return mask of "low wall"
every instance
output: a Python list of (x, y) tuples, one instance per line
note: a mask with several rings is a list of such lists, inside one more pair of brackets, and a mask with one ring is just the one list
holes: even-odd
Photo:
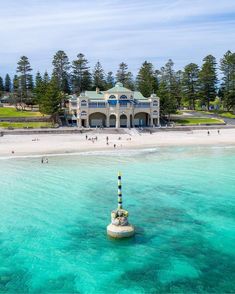
[[(111, 134), (125, 134), (128, 129), (124, 128), (117, 129), (105, 128), (101, 130), (96, 128), (92, 129), (83, 129), (75, 128), (62, 127), (58, 128), (52, 129), (47, 128), (37, 129), (15, 129), (11, 130), (5, 129), (0, 129), (0, 136), (3, 135), (16, 135), (39, 134), (80, 134), (90, 132), (97, 132)], [(215, 125), (213, 126), (191, 126), (185, 127), (187, 126), (181, 127), (170, 127), (164, 128), (166, 127), (160, 128), (145, 128), (138, 131), (141, 133), (157, 132), (182, 131), (204, 130), (215, 129), (235, 129), (235, 126), (229, 125)]]

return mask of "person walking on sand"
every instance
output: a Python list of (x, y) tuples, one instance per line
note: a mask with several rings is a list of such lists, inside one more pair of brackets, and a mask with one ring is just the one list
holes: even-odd
[(108, 145), (109, 138), (107, 135), (106, 140), (106, 141)]
[(86, 141), (88, 139), (88, 135), (86, 133)]
[(218, 129), (217, 133), (218, 131), (218, 135), (220, 135), (220, 130)]
[(208, 129), (208, 133), (207, 131), (208, 137), (210, 135), (210, 131)]

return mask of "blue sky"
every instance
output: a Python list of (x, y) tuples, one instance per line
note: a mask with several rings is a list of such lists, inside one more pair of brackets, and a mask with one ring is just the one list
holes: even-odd
[(235, 0), (229, 0), (114, 0), (20, 0), (9, 0), (1, 3), (0, 32), (1, 39), (0, 46), (0, 75), (4, 76), (7, 71), (12, 75), (15, 71), (17, 62), (20, 56), (24, 55), (28, 56), (34, 71), (51, 71), (51, 61), (54, 54), (57, 50), (64, 50), (72, 61), (80, 51), (84, 53), (90, 62), (91, 68), (98, 59), (102, 64), (106, 72), (110, 70), (115, 72), (121, 60), (128, 64), (130, 70), (136, 73), (144, 60), (152, 61), (156, 69), (164, 65), (169, 58), (173, 59), (177, 70), (191, 62), (201, 63), (203, 58), (208, 54), (212, 54), (219, 60), (228, 49), (235, 51)]

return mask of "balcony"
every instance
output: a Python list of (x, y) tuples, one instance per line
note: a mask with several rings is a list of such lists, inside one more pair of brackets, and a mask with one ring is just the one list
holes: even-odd
[(104, 102), (90, 102), (89, 104), (89, 108), (106, 108), (106, 103)]
[(127, 108), (128, 106), (128, 104), (120, 104), (120, 108)]
[(150, 103), (137, 103), (139, 104), (135, 104), (134, 107), (137, 108), (150, 108)]

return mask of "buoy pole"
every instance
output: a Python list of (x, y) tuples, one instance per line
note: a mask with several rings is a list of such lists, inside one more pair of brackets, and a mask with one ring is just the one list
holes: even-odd
[(133, 236), (135, 232), (134, 228), (128, 221), (128, 211), (124, 209), (123, 210), (122, 201), (122, 189), (121, 178), (121, 174), (122, 173), (118, 172), (118, 207), (117, 209), (112, 211), (111, 216), (111, 222), (112, 223), (107, 226), (107, 233), (110, 237), (117, 238), (125, 238)]
[(122, 173), (118, 172), (118, 209), (122, 209), (122, 191), (121, 178), (121, 174)]

